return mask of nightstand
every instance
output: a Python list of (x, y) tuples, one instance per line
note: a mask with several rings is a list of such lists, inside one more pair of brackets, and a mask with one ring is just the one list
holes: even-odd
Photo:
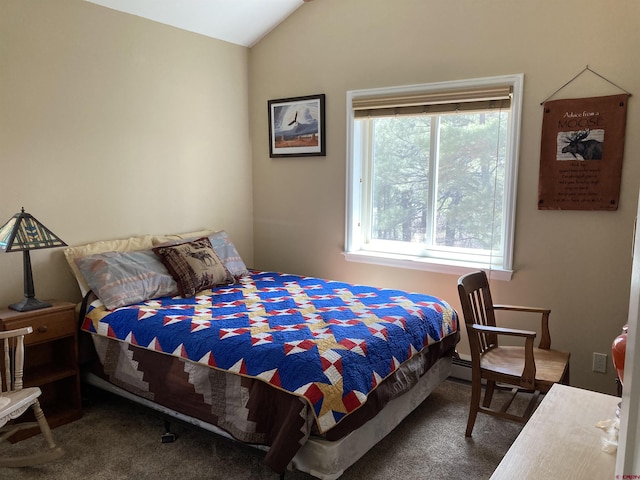
[[(33, 332), (25, 337), (25, 356), (24, 387), (38, 386), (42, 391), (40, 402), (50, 427), (54, 428), (80, 418), (82, 414), (81, 406), (80, 379), (78, 363), (77, 328), (74, 304), (69, 302), (48, 300), (53, 306), (21, 313), (10, 309), (0, 309), (0, 330), (4, 331), (29, 326), (33, 327)], [(10, 440), (17, 441), (35, 434), (40, 430), (36, 429), (17, 432)], [(26, 413), (19, 419), (26, 421), (33, 421)]]

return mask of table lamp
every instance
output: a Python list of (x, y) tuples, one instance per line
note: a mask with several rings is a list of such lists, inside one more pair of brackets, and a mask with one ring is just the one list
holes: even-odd
[(20, 302), (8, 306), (12, 309), (23, 312), (48, 307), (52, 304), (35, 299), (32, 271), (30, 257), (30, 250), (59, 247), (68, 245), (22, 208), (20, 213), (16, 214), (0, 228), (0, 252), (6, 252), (23, 251), (24, 279), (24, 299)]

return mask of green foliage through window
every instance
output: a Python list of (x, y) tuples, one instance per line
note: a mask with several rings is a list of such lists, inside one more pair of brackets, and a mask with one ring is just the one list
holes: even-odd
[[(423, 243), (439, 246), (489, 250), (501, 250), (502, 205), (504, 189), (504, 166), (508, 111), (495, 111), (431, 116), (423, 115), (375, 118), (362, 121), (372, 122), (372, 206), (371, 239)], [(435, 178), (429, 182), (432, 170)]]

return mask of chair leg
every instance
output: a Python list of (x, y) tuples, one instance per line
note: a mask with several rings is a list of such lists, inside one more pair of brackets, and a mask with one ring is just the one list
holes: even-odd
[[(64, 452), (61, 448), (56, 446), (49, 426), (46, 420), (43, 412), (37, 399), (31, 406), (39, 428), (49, 447), (50, 448), (29, 455), (10, 457), (0, 457), (0, 467), (22, 467), (39, 465), (48, 462), (57, 460), (63, 456)], [(19, 424), (11, 430), (13, 434), (16, 431), (35, 427), (37, 423), (31, 422), (25, 422)]]
[(493, 395), (495, 388), (495, 381), (487, 380), (485, 392), (484, 397), (483, 405), (485, 408), (489, 408), (491, 404)]
[(471, 397), (469, 414), (465, 436), (467, 437), (471, 437), (476, 418), (480, 407), (481, 391), (481, 383), (473, 381), (472, 384), (472, 393)]
[(36, 420), (45, 439), (50, 449), (55, 449), (56, 445), (53, 439), (52, 433), (42, 410), (38, 400), (36, 400), (32, 406), (35, 416)]

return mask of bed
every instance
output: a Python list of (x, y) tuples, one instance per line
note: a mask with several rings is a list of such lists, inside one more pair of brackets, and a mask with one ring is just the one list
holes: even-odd
[(445, 300), (428, 295), (290, 274), (247, 269), (226, 232), (208, 230), (177, 235), (136, 237), (66, 248), (64, 253), (85, 297), (80, 312), (81, 337), (90, 340), (90, 355), (84, 355), (83, 377), (87, 382), (213, 432), (265, 450), (265, 464), (282, 476), (287, 469), (297, 469), (326, 480), (337, 478), (389, 432), (448, 377), (459, 334), (457, 314)]

